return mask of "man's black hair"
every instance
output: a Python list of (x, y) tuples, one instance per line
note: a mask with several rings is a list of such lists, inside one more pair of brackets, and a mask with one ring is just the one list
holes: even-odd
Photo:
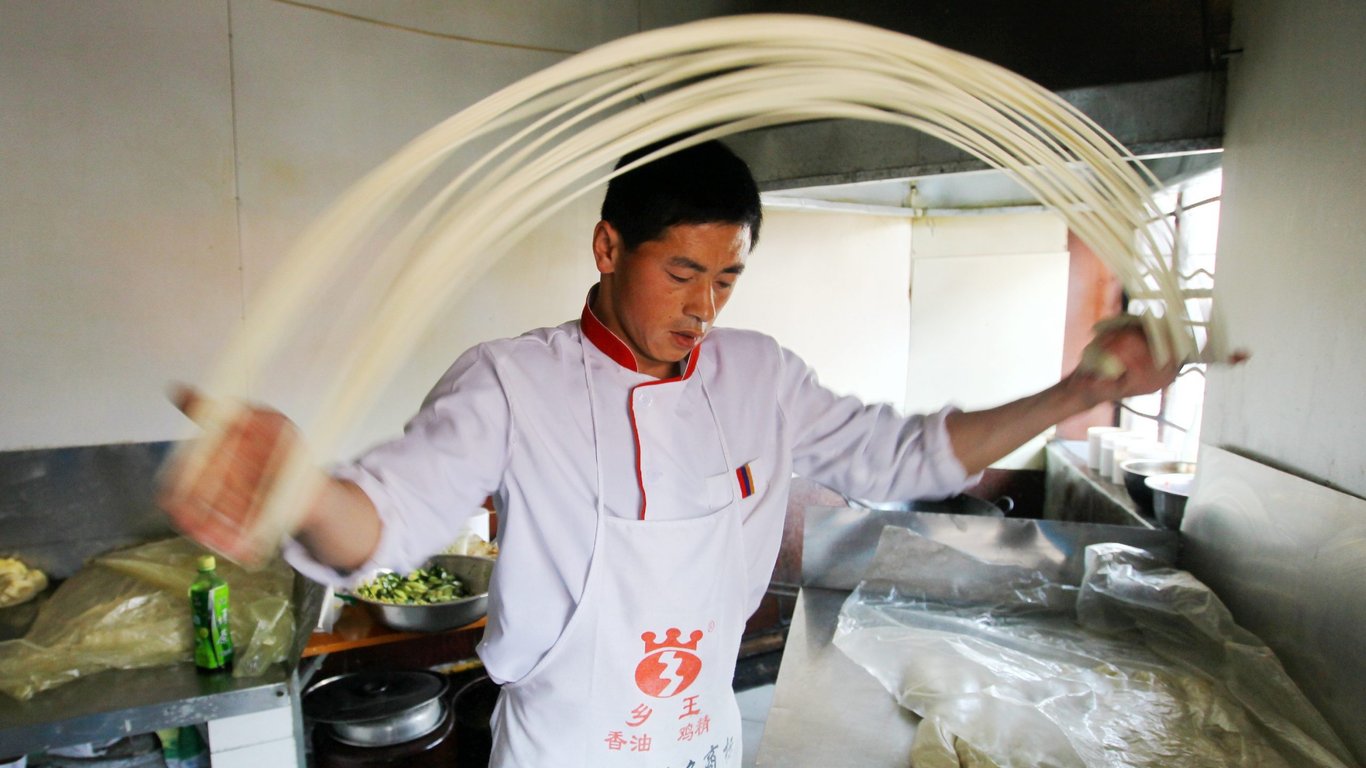
[[(758, 242), (762, 213), (757, 185), (744, 161), (718, 141), (712, 140), (676, 152), (616, 177), (609, 183), (600, 216), (618, 231), (627, 250), (633, 250), (641, 244), (660, 237), (668, 227), (681, 224), (728, 223), (748, 226), (752, 245)], [(670, 139), (627, 154), (617, 165), (617, 169), (674, 141)]]

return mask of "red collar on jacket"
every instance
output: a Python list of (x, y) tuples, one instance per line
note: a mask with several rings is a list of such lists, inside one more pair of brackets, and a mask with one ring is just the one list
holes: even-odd
[[(581, 315), (581, 328), (586, 337), (596, 347), (619, 365), (632, 371), (639, 372), (638, 363), (631, 349), (604, 324), (593, 312), (592, 303), (597, 291), (597, 285), (590, 290)], [(660, 382), (673, 381), (689, 378), (696, 368), (700, 346), (700, 341), (699, 346), (690, 352), (684, 363), (682, 376), (659, 379)]]

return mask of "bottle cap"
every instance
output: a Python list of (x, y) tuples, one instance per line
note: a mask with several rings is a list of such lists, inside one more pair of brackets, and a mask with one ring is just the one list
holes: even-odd
[(198, 569), (201, 571), (213, 571), (216, 567), (216, 562), (214, 556), (210, 555), (203, 555), (198, 558)]

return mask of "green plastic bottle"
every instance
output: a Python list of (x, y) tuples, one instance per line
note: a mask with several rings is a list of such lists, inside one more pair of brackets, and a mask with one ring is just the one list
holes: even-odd
[(195, 639), (194, 659), (198, 670), (205, 672), (214, 672), (230, 670), (233, 662), (234, 652), (229, 625), (229, 585), (217, 575), (215, 557), (205, 554), (198, 559), (198, 575), (189, 588), (189, 594)]

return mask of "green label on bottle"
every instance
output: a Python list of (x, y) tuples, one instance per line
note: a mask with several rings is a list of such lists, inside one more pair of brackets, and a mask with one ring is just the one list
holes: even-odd
[(210, 670), (225, 669), (231, 666), (233, 658), (233, 648), (229, 626), (229, 590), (227, 584), (221, 583), (207, 589), (191, 591), (192, 620), (195, 634), (195, 663), (201, 668)]

